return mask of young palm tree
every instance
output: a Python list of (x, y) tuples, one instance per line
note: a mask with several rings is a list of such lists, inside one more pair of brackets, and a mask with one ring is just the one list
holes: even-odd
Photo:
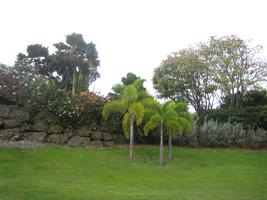
[(145, 134), (148, 134), (149, 131), (153, 129), (158, 125), (160, 126), (160, 166), (164, 165), (163, 164), (163, 129), (164, 127), (167, 131), (167, 132), (175, 130), (181, 129), (181, 126), (177, 120), (177, 114), (175, 110), (175, 104), (172, 100), (164, 104), (161, 104), (157, 102), (153, 99), (147, 99), (145, 102), (145, 106), (147, 109), (146, 113), (150, 116), (150, 118), (146, 124), (145, 123), (144, 130)]
[(123, 122), (122, 120), (123, 129), (125, 136), (130, 139), (130, 148), (129, 155), (130, 159), (134, 159), (134, 123), (135, 121), (137, 125), (141, 125), (144, 115), (144, 106), (142, 102), (147, 96), (147, 95), (144, 89), (142, 89), (144, 80), (142, 79), (137, 79), (134, 83), (130, 85), (126, 85), (122, 86), (122, 91), (118, 100), (111, 101), (106, 104), (103, 109), (102, 116), (103, 114), (104, 119), (108, 119), (109, 115), (113, 112), (119, 112), (123, 114)]
[(181, 134), (185, 131), (187, 131), (189, 133), (193, 132), (192, 131), (192, 118), (191, 114), (187, 111), (187, 104), (184, 102), (178, 102), (176, 105), (174, 104), (171, 105), (176, 112), (177, 116), (176, 117), (176, 122), (180, 125), (178, 126), (169, 126), (167, 127), (168, 141), (168, 158), (171, 159), (172, 159), (172, 141), (176, 134)]

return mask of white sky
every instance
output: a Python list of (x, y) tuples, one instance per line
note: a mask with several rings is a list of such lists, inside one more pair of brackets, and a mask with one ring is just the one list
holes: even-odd
[(146, 85), (150, 92), (154, 94), (151, 81), (154, 70), (168, 54), (199, 42), (207, 40), (211, 35), (237, 35), (244, 39), (252, 39), (254, 43), (263, 45), (265, 55), (267, 55), (267, 0), (261, 0), (75, 0), (71, 1), (63, 0), (1, 0), (0, 5), (0, 63), (11, 65), (14, 63), (17, 53), (25, 52), (27, 45), (38, 43), (51, 48), (53, 44), (65, 40), (65, 35), (75, 32), (83, 34), (85, 41), (95, 43), (98, 51), (101, 64), (99, 70), (101, 77), (91, 86), (91, 90), (107, 94), (115, 83), (120, 82), (122, 76), (125, 76), (127, 72), (132, 72), (147, 80)]

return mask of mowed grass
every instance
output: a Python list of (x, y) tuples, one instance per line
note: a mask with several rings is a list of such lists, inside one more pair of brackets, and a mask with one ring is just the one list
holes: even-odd
[(78, 148), (65, 148), (49, 147), (24, 149), (14, 148), (0, 148), (0, 200), (57, 200), (61, 199), (88, 200), (166, 200), (267, 200), (267, 152), (232, 149), (204, 149), (174, 148), (174, 159), (170, 161), (165, 158), (166, 166), (158, 167), (159, 147), (153, 146), (136, 147), (136, 158), (133, 162), (128, 159), (128, 147), (101, 148), (93, 148), (86, 149)]

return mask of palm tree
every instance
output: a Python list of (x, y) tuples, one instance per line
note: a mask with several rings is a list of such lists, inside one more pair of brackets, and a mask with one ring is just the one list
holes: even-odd
[(167, 131), (168, 132), (172, 132), (170, 131), (181, 129), (181, 126), (177, 120), (177, 113), (175, 110), (175, 103), (172, 101), (166, 102), (165, 104), (161, 104), (157, 102), (153, 99), (147, 99), (145, 102), (145, 107), (147, 108), (146, 112), (150, 117), (150, 118), (146, 124), (145, 123), (144, 130), (145, 134), (147, 135), (149, 131), (153, 129), (158, 125), (160, 125), (160, 166), (164, 165), (163, 164), (163, 129), (164, 127)]
[(123, 129), (125, 136), (130, 139), (130, 148), (129, 155), (130, 159), (134, 159), (134, 123), (135, 121), (137, 125), (141, 125), (144, 115), (144, 106), (142, 102), (147, 96), (146, 92), (143, 88), (143, 84), (144, 80), (142, 79), (137, 79), (133, 84), (129, 85), (123, 85), (121, 91), (120, 96), (117, 100), (111, 101), (106, 104), (103, 109), (102, 116), (103, 114), (104, 119), (108, 119), (109, 115), (114, 112), (119, 112), (123, 114), (123, 122), (122, 120)]
[[(167, 127), (168, 141), (168, 158), (171, 159), (172, 159), (172, 141), (176, 134), (181, 134), (185, 131), (187, 131), (189, 133), (193, 132), (192, 131), (192, 118), (191, 114), (186, 110), (188, 110), (187, 105), (185, 102), (179, 102), (176, 104), (171, 104), (172, 108), (173, 109), (175, 110), (177, 115), (176, 117), (176, 121), (178, 124), (177, 124), (174, 126), (169, 126)], [(178, 125), (179, 123), (179, 126)]]

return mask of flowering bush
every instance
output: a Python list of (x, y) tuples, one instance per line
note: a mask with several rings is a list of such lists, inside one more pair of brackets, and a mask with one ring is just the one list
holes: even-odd
[(23, 65), (13, 67), (9, 67), (5, 65), (1, 64), (0, 65), (0, 103), (14, 104), (22, 106), (26, 106), (32, 103), (33, 93), (38, 91), (36, 90), (38, 90), (45, 79), (46, 78), (42, 76), (35, 73), (34, 69), (30, 67), (27, 67)]
[(43, 86), (42, 92), (38, 97), (36, 102), (36, 106), (39, 106), (39, 110), (44, 109), (53, 117), (60, 123), (65, 127), (73, 127), (81, 125), (95, 126), (101, 123), (102, 117), (101, 112), (104, 104), (106, 100), (105, 98), (94, 93), (82, 93), (74, 95), (70, 95), (64, 90), (59, 89), (50, 79), (49, 84)]

